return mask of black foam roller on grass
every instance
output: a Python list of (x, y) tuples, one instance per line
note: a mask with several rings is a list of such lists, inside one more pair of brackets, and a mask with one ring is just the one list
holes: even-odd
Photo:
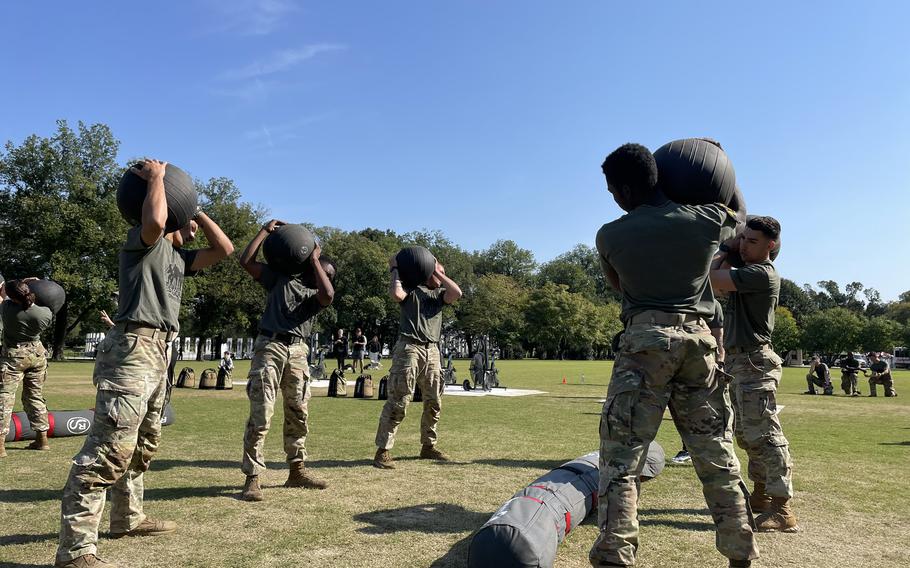
[(717, 203), (730, 204), (734, 197), (736, 184), (735, 172), (732, 163), (725, 152), (716, 144), (706, 140), (694, 138), (673, 141), (660, 147), (654, 154), (658, 169), (658, 185), (665, 195), (675, 202), (689, 205)]
[(285, 274), (292, 275), (300, 274), (304, 270), (315, 247), (315, 236), (305, 227), (298, 224), (288, 224), (279, 226), (268, 236), (263, 244), (263, 253), (270, 267)]
[(64, 304), (66, 299), (66, 295), (64, 289), (58, 283), (51, 280), (42, 280), (32, 281), (27, 283), (30, 290), (36, 295), (35, 303), (40, 306), (50, 308), (52, 312), (56, 314), (60, 310)]
[(426, 283), (430, 276), (434, 273), (436, 264), (436, 259), (432, 253), (424, 247), (420, 246), (412, 246), (401, 249), (396, 256), (399, 277), (406, 288), (413, 288)]
[[(198, 205), (198, 195), (191, 177), (184, 171), (175, 165), (168, 163), (165, 170), (164, 182), (168, 213), (165, 229), (166, 232), (173, 232), (185, 226), (195, 213)], [(136, 226), (141, 225), (142, 207), (148, 190), (147, 181), (128, 169), (121, 178), (117, 193), (117, 203), (121, 214), (131, 225)]]

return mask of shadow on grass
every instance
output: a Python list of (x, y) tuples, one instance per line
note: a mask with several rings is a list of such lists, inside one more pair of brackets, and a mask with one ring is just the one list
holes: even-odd
[[(201, 497), (216, 497), (230, 495), (239, 493), (240, 484), (227, 486), (174, 487), (146, 489), (144, 493), (145, 500), (155, 500), (162, 501)], [(2, 489), (0, 493), (0, 503), (30, 503), (55, 500), (60, 500), (62, 496), (62, 490), (41, 489)]]
[[(18, 534), (4, 535), (0, 536), (0, 546), (6, 546), (28, 544), (49, 541), (56, 541), (58, 537), (58, 533), (47, 533), (45, 534)], [(4, 566), (1, 562), (0, 566)]]
[(386, 534), (403, 531), (414, 531), (424, 533), (456, 533), (474, 529), (482, 525), (489, 517), (490, 513), (470, 511), (459, 505), (444, 503), (431, 503), (399, 508), (367, 512), (358, 514), (353, 517), (354, 521), (371, 525), (358, 529), (358, 532), (368, 534)]
[(904, 441), (902, 442), (886, 442), (880, 443), (880, 445), (901, 446), (910, 446), (910, 441)]
[(560, 466), (570, 460), (542, 460), (504, 459), (482, 459), (471, 462), (476, 464), (491, 465), (500, 467), (521, 468), (531, 468), (551, 470)]
[[(242, 462), (229, 460), (193, 460), (163, 459), (153, 461), (150, 470), (155, 471), (163, 471), (183, 467), (191, 468), (234, 469), (239, 470)], [(350, 467), (372, 465), (372, 459), (365, 459), (355, 460), (308, 460), (306, 463), (308, 467)], [(289, 469), (286, 462), (267, 462), (266, 467), (271, 470)]]
[(430, 568), (461, 568), (467, 565), (469, 546), (474, 533), (459, 541), (443, 556), (435, 560), (430, 566)]
[(713, 522), (707, 521), (687, 521), (659, 518), (654, 518), (666, 515), (675, 515), (680, 514), (706, 516), (710, 519), (710, 512), (706, 509), (639, 509), (639, 521), (641, 526), (663, 526), (690, 531), (708, 531), (713, 532), (716, 528)]

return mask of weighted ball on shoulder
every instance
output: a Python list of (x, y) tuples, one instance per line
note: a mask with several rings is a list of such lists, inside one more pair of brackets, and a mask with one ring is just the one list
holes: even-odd
[(61, 309), (65, 302), (66, 296), (64, 289), (57, 282), (46, 279), (33, 281), (27, 283), (30, 290), (36, 295), (35, 304), (44, 307), (50, 308), (53, 313), (57, 313)]
[[(198, 205), (198, 195), (191, 177), (184, 171), (175, 165), (167, 163), (164, 179), (164, 183), (168, 214), (164, 232), (173, 232), (185, 226), (195, 213)], [(117, 204), (122, 216), (132, 225), (136, 226), (141, 224), (142, 208), (148, 190), (147, 181), (128, 169), (121, 178), (117, 193)]]
[(305, 227), (298, 224), (289, 224), (279, 226), (268, 236), (263, 244), (263, 254), (270, 267), (287, 275), (295, 275), (303, 272), (315, 247), (315, 236)]
[(415, 288), (420, 285), (425, 284), (435, 270), (436, 263), (436, 259), (432, 253), (424, 247), (420, 246), (412, 246), (401, 249), (396, 256), (399, 277), (406, 288)]
[(698, 204), (721, 203), (729, 205), (734, 198), (736, 185), (735, 172), (732, 163), (722, 148), (717, 144), (707, 140), (694, 138), (678, 140), (663, 145), (653, 154), (658, 167), (658, 186), (668, 198), (678, 203), (694, 205)]

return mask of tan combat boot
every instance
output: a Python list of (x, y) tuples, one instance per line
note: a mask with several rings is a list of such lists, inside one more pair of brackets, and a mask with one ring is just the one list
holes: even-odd
[(772, 497), (770, 508), (767, 512), (759, 516), (756, 520), (756, 527), (759, 532), (780, 532), (791, 533), (798, 532), (799, 528), (797, 524), (797, 519), (789, 504), (790, 498), (786, 497)]
[(34, 441), (25, 448), (33, 450), (50, 450), (47, 433), (46, 430), (42, 432), (36, 432), (36, 437)]
[(421, 451), (420, 455), (420, 459), (430, 459), (438, 461), (450, 461), (449, 457), (434, 446), (430, 445), (423, 445)]
[(253, 502), (263, 501), (263, 496), (259, 482), (258, 476), (253, 475), (251, 476), (247, 476), (245, 484), (242, 491), (241, 500)]
[(93, 554), (86, 555), (83, 555), (66, 562), (56, 561), (54, 565), (55, 568), (119, 568), (115, 565), (104, 561)]
[(749, 498), (751, 508), (754, 514), (769, 512), (772, 498), (766, 492), (766, 487), (764, 482), (754, 482), (754, 489)]
[(385, 449), (378, 448), (373, 463), (374, 467), (382, 469), (395, 469), (395, 463), (389, 451)]
[(0, 458), (7, 457), (7, 453), (5, 449), (5, 438), (1, 437), (0, 438)]
[(172, 521), (158, 521), (146, 518), (136, 527), (126, 532), (120, 533), (111, 533), (110, 537), (116, 539), (126, 537), (159, 536), (174, 533), (177, 529), (177, 524)]
[(305, 467), (304, 462), (294, 462), (291, 466), (288, 478), (283, 487), (301, 487), (309, 489), (326, 489), (328, 484), (323, 480), (319, 479), (311, 474)]

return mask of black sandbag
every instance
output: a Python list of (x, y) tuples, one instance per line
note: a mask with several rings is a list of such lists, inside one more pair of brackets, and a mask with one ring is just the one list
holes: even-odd
[(315, 236), (305, 227), (298, 224), (288, 224), (276, 227), (274, 231), (268, 235), (262, 247), (265, 258), (271, 268), (288, 275), (295, 275), (303, 272), (315, 247)]
[(217, 373), (215, 369), (210, 368), (204, 370), (201, 375), (198, 386), (199, 389), (215, 389), (217, 385)]
[(55, 314), (61, 309), (65, 302), (66, 296), (64, 289), (57, 282), (47, 279), (32, 281), (26, 283), (31, 291), (36, 295), (35, 304), (49, 308)]
[[(192, 178), (184, 171), (175, 165), (168, 163), (165, 170), (164, 183), (168, 214), (165, 228), (165, 232), (173, 232), (185, 226), (195, 213), (198, 206), (198, 195)], [(142, 209), (148, 188), (147, 181), (131, 171), (127, 169), (120, 181), (117, 193), (117, 204), (121, 214), (127, 222), (134, 226), (141, 225)]]
[(412, 246), (401, 249), (396, 255), (396, 259), (399, 277), (405, 288), (413, 289), (420, 285), (425, 284), (435, 270), (436, 263), (436, 259), (432, 253), (424, 247), (420, 246)]
[[(48, 437), (54, 438), (84, 435), (88, 432), (93, 422), (94, 414), (93, 410), (83, 410), (79, 411), (48, 411), (49, 426)], [(35, 439), (36, 435), (25, 412), (12, 413), (9, 431), (5, 438), (5, 442), (10, 442)], [(174, 422), (174, 412), (171, 406), (167, 404), (162, 415), (162, 426), (169, 425)]]
[(721, 203), (729, 205), (734, 198), (736, 185), (735, 172), (731, 161), (719, 144), (701, 138), (691, 138), (673, 141), (662, 146), (653, 154), (658, 167), (658, 186), (668, 198), (678, 203), (694, 205), (698, 204)]
[(388, 376), (382, 378), (379, 382), (378, 392), (377, 396), (378, 400), (388, 400), (388, 380), (389, 382)]

